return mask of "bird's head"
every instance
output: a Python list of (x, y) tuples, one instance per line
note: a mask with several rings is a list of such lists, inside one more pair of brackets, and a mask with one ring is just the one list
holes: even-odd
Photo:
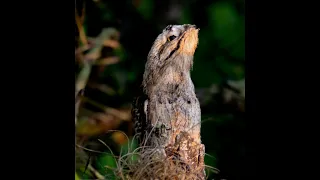
[(168, 25), (157, 38), (154, 43), (149, 53), (148, 59), (156, 59), (163, 62), (168, 60), (172, 61), (177, 58), (187, 57), (189, 56), (193, 57), (198, 44), (198, 35), (199, 29), (194, 25), (187, 24), (183, 25)]
[(146, 87), (149, 85), (155, 84), (159, 78), (164, 77), (170, 75), (165, 71), (169, 68), (181, 74), (188, 74), (193, 64), (193, 57), (198, 44), (198, 35), (199, 29), (195, 25), (185, 24), (183, 25), (169, 25), (163, 29), (162, 33), (158, 35), (151, 48), (149, 52), (144, 75), (143, 86)]

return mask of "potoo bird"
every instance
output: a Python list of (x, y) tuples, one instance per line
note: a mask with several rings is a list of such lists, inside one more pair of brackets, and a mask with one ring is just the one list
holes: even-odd
[(170, 25), (166, 27), (154, 42), (148, 55), (143, 76), (141, 95), (134, 99), (132, 113), (135, 124), (136, 135), (139, 141), (140, 146), (157, 148), (166, 159), (171, 159), (179, 162), (181, 168), (182, 167), (200, 179), (204, 179), (205, 175), (204, 170), (204, 146), (201, 142), (200, 131), (201, 116), (200, 105), (195, 93), (194, 85), (191, 79), (190, 71), (193, 65), (193, 57), (198, 44), (198, 35), (199, 29), (194, 25), (187, 24), (183, 25)]
[[(165, 147), (166, 153), (177, 150), (182, 151), (187, 148), (178, 143), (185, 141), (193, 142), (193, 146), (198, 146), (198, 152), (193, 152), (193, 156), (198, 156), (200, 149), (205, 147), (201, 145), (200, 136), (200, 130), (201, 114), (199, 102), (196, 96), (193, 83), (191, 79), (190, 71), (193, 65), (193, 57), (198, 44), (198, 35), (199, 29), (194, 25), (187, 24), (183, 25), (168, 25), (155, 40), (148, 55), (142, 82), (142, 95), (136, 98), (133, 103), (132, 113), (135, 126), (136, 134), (140, 142), (148, 145)], [(194, 158), (189, 152), (189, 158)]]

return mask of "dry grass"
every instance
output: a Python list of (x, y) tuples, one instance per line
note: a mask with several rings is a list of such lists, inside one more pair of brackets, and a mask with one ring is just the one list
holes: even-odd
[[(183, 163), (173, 156), (166, 156), (163, 148), (157, 147), (152, 147), (144, 146), (133, 149), (133, 144), (129, 144), (129, 138), (128, 141), (128, 153), (115, 156), (110, 149), (107, 144), (100, 140), (99, 141), (107, 147), (111, 153), (108, 155), (113, 157), (116, 161), (117, 168), (104, 167), (112, 171), (115, 179), (124, 180), (147, 180), (151, 179), (166, 180), (172, 179), (183, 180), (203, 180), (196, 175), (203, 173), (203, 167), (200, 166), (196, 169), (191, 169), (188, 164)], [(89, 170), (93, 172), (98, 179), (104, 179), (102, 175), (97, 172), (92, 166), (89, 166)], [(205, 166), (207, 176), (209, 172), (217, 173), (219, 171), (217, 169), (209, 166)], [(109, 131), (112, 132), (119, 132), (124, 134), (128, 138), (123, 132), (119, 131)]]

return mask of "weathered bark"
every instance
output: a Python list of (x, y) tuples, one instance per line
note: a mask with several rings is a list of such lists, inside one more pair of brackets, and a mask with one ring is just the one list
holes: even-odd
[[(147, 106), (149, 112), (148, 116), (150, 120), (147, 125), (147, 131), (143, 141), (145, 145), (153, 147), (160, 148), (164, 158), (171, 159), (181, 162), (178, 166), (186, 168), (186, 174), (193, 173), (192, 175), (200, 179), (204, 179), (205, 176), (204, 171), (204, 155), (205, 151), (204, 146), (201, 142), (200, 132), (201, 122), (201, 115), (200, 106), (195, 94), (189, 73), (180, 77), (176, 85), (170, 84), (160, 84), (156, 91), (155, 95), (149, 99)], [(166, 91), (169, 89), (175, 89), (171, 92)]]

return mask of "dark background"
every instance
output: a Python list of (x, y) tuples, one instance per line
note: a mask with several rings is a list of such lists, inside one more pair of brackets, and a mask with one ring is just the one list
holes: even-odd
[[(199, 37), (199, 44), (195, 53), (194, 64), (191, 74), (201, 106), (202, 114), (202, 140), (205, 145), (207, 155), (205, 159), (206, 165), (219, 169), (219, 174), (209, 173), (211, 179), (237, 179), (244, 178), (244, 174), (254, 170), (247, 160), (247, 153), (251, 149), (247, 146), (246, 137), (246, 121), (244, 115), (245, 85), (245, 2), (241, 0), (221, 0), (217, 1), (199, 0), (148, 0), (116, 1), (89, 0), (85, 1), (76, 1), (76, 18), (75, 29), (76, 55), (75, 68), (76, 88), (85, 89), (78, 94), (76, 104), (79, 109), (76, 127), (76, 176), (82, 179), (97, 178), (97, 173), (106, 179), (112, 179), (112, 172), (104, 166), (116, 167), (114, 160), (111, 156), (102, 153), (110, 150), (97, 139), (104, 141), (112, 150), (114, 154), (119, 155), (121, 146), (124, 151), (128, 151), (127, 142), (135, 144), (132, 140), (134, 133), (130, 115), (131, 102), (138, 91), (141, 84), (145, 61), (153, 42), (162, 29), (169, 24), (194, 24), (200, 28)], [(110, 132), (110, 130), (120, 130), (127, 135), (117, 132)]]

